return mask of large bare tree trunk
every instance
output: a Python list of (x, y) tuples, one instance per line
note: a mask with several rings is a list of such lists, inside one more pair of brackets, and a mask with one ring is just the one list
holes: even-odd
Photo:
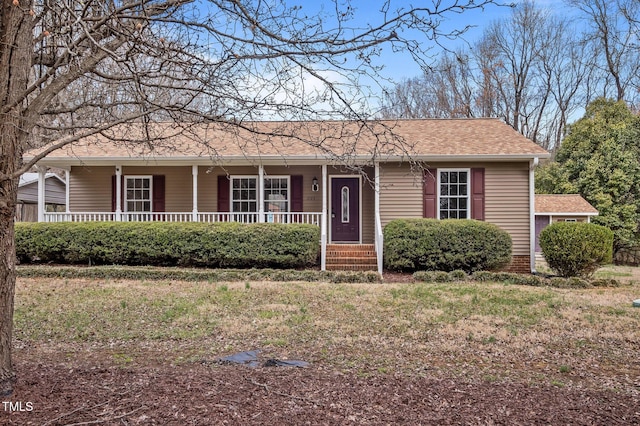
[[(11, 349), (11, 344), (13, 325), (14, 292), (16, 279), (15, 262), (14, 228), (13, 215), (17, 190), (16, 180), (5, 180), (2, 184), (0, 190), (2, 197), (0, 201), (0, 396), (8, 395), (12, 393), (15, 376), (12, 362)], [(2, 147), (3, 155), (6, 147), (3, 142), (7, 139), (3, 137)], [(2, 125), (0, 129), (5, 130), (6, 126)]]
[(16, 260), (14, 236), (14, 219), (17, 197), (18, 177), (16, 173), (21, 166), (25, 142), (29, 129), (23, 118), (26, 105), (24, 98), (33, 49), (32, 44), (32, 18), (29, 14), (31, 7), (31, 0), (2, 1), (0, 20), (0, 69), (9, 71), (0, 73), (0, 162), (0, 395), (7, 395), (12, 393), (15, 380), (11, 349), (13, 325), (13, 314), (16, 274)]

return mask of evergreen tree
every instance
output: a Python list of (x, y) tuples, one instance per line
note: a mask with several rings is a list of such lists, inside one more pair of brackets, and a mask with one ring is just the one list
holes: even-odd
[(587, 107), (585, 116), (569, 127), (568, 134), (556, 155), (556, 162), (541, 167), (536, 176), (536, 190), (541, 193), (579, 193), (599, 211), (599, 215), (593, 219), (594, 223), (606, 226), (615, 233), (614, 250), (636, 244), (638, 240), (638, 223), (640, 219), (640, 130), (640, 117), (634, 114), (623, 101), (614, 101), (598, 98)]

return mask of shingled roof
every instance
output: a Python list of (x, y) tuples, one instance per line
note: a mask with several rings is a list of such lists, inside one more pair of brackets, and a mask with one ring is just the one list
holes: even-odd
[(591, 215), (597, 215), (598, 211), (588, 202), (583, 197), (578, 194), (535, 194), (535, 214), (550, 214)]
[(417, 119), (411, 120), (356, 122), (323, 121), (313, 122), (261, 122), (245, 123), (240, 127), (234, 124), (197, 124), (193, 125), (161, 123), (145, 129), (136, 124), (118, 126), (101, 135), (92, 136), (53, 152), (42, 163), (59, 162), (63, 159), (91, 160), (108, 159), (151, 159), (160, 160), (193, 159), (273, 158), (328, 159), (342, 158), (387, 160), (392, 161), (411, 159), (458, 159), (466, 157), (503, 158), (547, 158), (549, 153), (498, 119)]

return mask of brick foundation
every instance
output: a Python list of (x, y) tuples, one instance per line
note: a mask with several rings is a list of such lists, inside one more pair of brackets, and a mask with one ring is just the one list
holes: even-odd
[(530, 256), (528, 255), (514, 255), (511, 262), (504, 270), (505, 272), (524, 273), (531, 273)]

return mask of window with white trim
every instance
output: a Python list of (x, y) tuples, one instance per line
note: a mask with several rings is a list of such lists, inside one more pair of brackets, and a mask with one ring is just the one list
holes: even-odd
[[(239, 176), (231, 178), (231, 198), (232, 212), (258, 212), (258, 197), (259, 190), (257, 176)], [(289, 176), (271, 176), (264, 179), (264, 212), (288, 212), (290, 203), (290, 180)]]
[(231, 177), (231, 200), (232, 212), (257, 212), (258, 199), (257, 178), (255, 177)]
[(264, 178), (264, 212), (288, 212), (290, 203), (290, 181), (288, 176), (276, 176), (274, 177), (270, 177)]
[(125, 211), (130, 212), (152, 212), (152, 176), (125, 176), (125, 204), (124, 202)]
[(470, 217), (470, 202), (469, 195), (470, 191), (469, 184), (469, 169), (438, 169), (438, 197), (439, 195), (438, 207), (439, 211), (438, 216), (441, 219), (466, 219)]

